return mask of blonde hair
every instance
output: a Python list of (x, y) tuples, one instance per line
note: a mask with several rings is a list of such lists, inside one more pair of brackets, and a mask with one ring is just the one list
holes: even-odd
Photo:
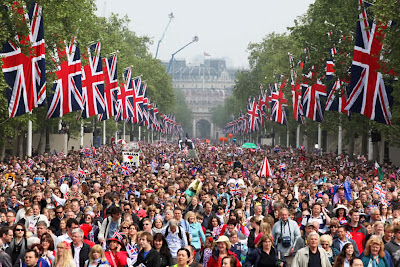
[(90, 260), (89, 265), (91, 262), (92, 264), (94, 259), (93, 255), (95, 252), (100, 253), (101, 262), (103, 262), (107, 261), (106, 257), (105, 256), (104, 250), (103, 250), (102, 246), (97, 244), (98, 245), (94, 245), (91, 249), (89, 255), (89, 262)]
[(57, 248), (61, 247), (64, 248), (62, 252), (63, 253), (58, 253), (58, 250), (54, 261), (54, 266), (61, 267), (67, 267), (73, 259), (70, 245), (67, 246), (70, 248), (67, 248), (65, 240), (64, 242), (60, 242), (57, 244)]
[(255, 247), (260, 248), (262, 248), (262, 243), (267, 240), (270, 240), (272, 243), (272, 247), (274, 247), (274, 242), (273, 237), (269, 234), (263, 234), (260, 239), (257, 243), (256, 245), (255, 243)]
[(371, 246), (374, 244), (376, 244), (380, 246), (380, 248), (378, 254), (380, 258), (384, 258), (385, 256), (385, 254), (383, 242), (381, 237), (374, 235), (373, 234), (367, 242), (365, 247), (364, 254), (365, 256), (369, 256), (371, 252)]
[(195, 223), (196, 221), (196, 215), (193, 211), (189, 211), (189, 213), (188, 211), (185, 217), (185, 220), (189, 222), (189, 218), (191, 217), (195, 217)]
[(330, 245), (328, 246), (332, 246), (332, 236), (328, 235), (322, 235), (320, 238), (320, 245), (322, 242), (326, 242)]
[(271, 233), (271, 228), (270, 224), (266, 222), (262, 222), (260, 226), (260, 232), (262, 232), (264, 234), (270, 235)]

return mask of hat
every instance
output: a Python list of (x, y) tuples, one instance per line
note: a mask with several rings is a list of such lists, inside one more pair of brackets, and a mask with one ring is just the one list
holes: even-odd
[(117, 230), (112, 237), (107, 240), (108, 242), (113, 241), (115, 241), (119, 243), (123, 246), (122, 239), (123, 241), (123, 237), (122, 234), (124, 233), (122, 233)]
[(223, 235), (221, 236), (220, 236), (216, 242), (216, 243), (225, 242), (226, 246), (227, 246), (227, 250), (229, 250), (231, 248), (231, 244), (228, 237), (224, 235)]
[(308, 222), (305, 227), (307, 227), (311, 226), (315, 227), (313, 222)]
[(338, 205), (337, 206), (337, 207), (333, 209), (333, 213), (337, 213), (335, 212), (340, 209), (344, 209), (346, 212), (347, 214), (348, 212), (349, 211), (347, 207), (341, 204), (340, 204)]
[(27, 247), (30, 248), (35, 244), (39, 244), (41, 243), (39, 238), (34, 236), (32, 236), (28, 238), (27, 241)]
[(88, 238), (88, 234), (92, 231), (92, 226), (89, 224), (82, 224), (80, 227), (80, 229), (84, 232), (84, 236), (87, 238)]

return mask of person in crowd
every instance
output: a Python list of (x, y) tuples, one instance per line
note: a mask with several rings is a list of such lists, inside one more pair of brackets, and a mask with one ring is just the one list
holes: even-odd
[(312, 212), (311, 214), (304, 217), (303, 218), (301, 224), (301, 230), (304, 230), (305, 226), (309, 222), (317, 221), (319, 225), (318, 232), (322, 234), (326, 232), (325, 226), (330, 224), (330, 218), (324, 209), (323, 210), (320, 203), (314, 203), (312, 207)]
[(216, 247), (214, 251), (207, 264), (207, 267), (217, 267), (221, 266), (222, 259), (227, 256), (233, 256), (237, 260), (237, 264), (236, 267), (242, 266), (239, 260), (234, 253), (230, 251), (231, 245), (230, 241), (229, 240), (227, 236), (221, 235), (216, 242)]
[(125, 247), (123, 243), (123, 238), (121, 234), (117, 230), (112, 237), (107, 240), (108, 244), (109, 244), (109, 248), (105, 253), (106, 258), (111, 267), (124, 267), (127, 263), (127, 252), (125, 251)]
[(332, 266), (336, 258), (339, 254), (340, 253), (337, 249), (333, 248), (332, 247), (332, 237), (329, 235), (322, 235), (320, 238), (320, 245), (326, 252), (330, 262)]
[(71, 249), (73, 257), (77, 267), (84, 267), (86, 260), (88, 260), (90, 250), (90, 246), (87, 244), (83, 242), (84, 238), (84, 233), (82, 229), (78, 228), (77, 228), (72, 231), (72, 238), (73, 242), (71, 244)]
[(180, 248), (177, 252), (177, 264), (173, 265), (173, 267), (189, 267), (188, 263), (189, 265), (191, 255), (189, 250), (185, 248)]
[(43, 257), (43, 253), (44, 251), (42, 245), (38, 244), (34, 243), (36, 244), (31, 245), (30, 248), (37, 251), (39, 255), (38, 265), (42, 267), (49, 267), (51, 266), (47, 260), (47, 259)]
[(290, 265), (293, 259), (294, 255), (293, 253), (296, 240), (301, 236), (301, 234), (297, 223), (289, 218), (289, 213), (288, 209), (284, 208), (280, 210), (280, 218), (274, 225), (272, 229), (272, 236), (274, 239), (274, 243), (276, 250), (280, 252), (285, 259), (288, 265)]
[(355, 252), (354, 247), (352, 243), (346, 243), (343, 247), (342, 251), (339, 254), (336, 258), (336, 259), (333, 265), (331, 266), (336, 267), (349, 267), (352, 259), (355, 258)]
[(58, 236), (58, 237), (55, 243), (55, 246), (58, 247), (57, 245), (60, 241), (61, 242), (65, 241), (69, 243), (73, 242), (72, 237), (72, 231), (75, 229), (79, 228), (79, 223), (76, 219), (72, 218), (71, 218), (67, 220), (66, 226), (67, 232), (63, 235)]
[(274, 251), (273, 242), (272, 236), (268, 235), (263, 235), (257, 244), (257, 248), (251, 252), (248, 256), (244, 264), (245, 267), (252, 267), (250, 266), (259, 267), (283, 267), (284, 262), (278, 258), (278, 251)]
[(84, 266), (87, 267), (108, 267), (110, 266), (105, 255), (105, 253), (103, 249), (100, 245), (94, 245), (91, 249), (90, 251), (88, 261), (87, 259)]
[(14, 227), (13, 232), (13, 236), (14, 236), (9, 246), (6, 250), (7, 254), (9, 254), (11, 258), (13, 266), (15, 267), (20, 266), (20, 265), (24, 258), (25, 253), (28, 249), (27, 238), (27, 234), (25, 226), (21, 223), (17, 223)]
[(207, 266), (207, 264), (209, 260), (212, 255), (213, 250), (214, 246), (213, 238), (211, 237), (207, 237), (206, 240), (204, 248), (202, 255), (202, 257), (201, 261), (203, 264), (203, 266)]
[(295, 256), (292, 262), (291, 267), (306, 267), (310, 266), (315, 267), (331, 267), (329, 260), (328, 255), (324, 249), (318, 246), (319, 242), (319, 234), (315, 232), (311, 232), (307, 237), (307, 242), (308, 246), (297, 251)]
[(57, 244), (56, 255), (53, 266), (56, 267), (78, 267), (76, 264), (72, 255), (70, 242), (62, 241)]
[(394, 227), (395, 226), (391, 225), (388, 224), (384, 226), (384, 234), (382, 238), (382, 239), (384, 243), (385, 244), (389, 242), (393, 239), (394, 233)]
[(337, 233), (338, 238), (334, 240), (331, 247), (341, 252), (343, 248), (343, 247), (346, 243), (350, 243), (353, 244), (354, 248), (354, 252), (356, 257), (360, 256), (359, 255), (359, 251), (356, 243), (352, 238), (348, 236), (344, 226), (339, 226)]
[(50, 225), (51, 226), (55, 228), (55, 229), (59, 229), (60, 227), (60, 223), (63, 218), (64, 220), (64, 207), (60, 205), (58, 205), (55, 209), (55, 217), (51, 220)]
[(176, 259), (177, 255), (177, 252), (179, 248), (184, 247), (189, 244), (188, 243), (187, 236), (185, 231), (182, 227), (178, 225), (178, 221), (176, 219), (172, 219), (169, 221), (169, 225), (166, 226), (161, 233), (165, 238), (167, 242), (173, 258)]
[(101, 226), (99, 231), (98, 238), (99, 242), (102, 243), (107, 240), (114, 236), (115, 233), (118, 232), (119, 226), (120, 225), (122, 221), (121, 219), (122, 213), (120, 208), (115, 206), (112, 206), (112, 204), (110, 204), (109, 211), (110, 216), (109, 216), (105, 219), (104, 220)]
[(400, 226), (396, 226), (393, 231), (394, 231), (394, 239), (388, 242), (384, 245), (384, 249), (389, 253), (393, 262), (394, 266), (398, 266), (398, 265), (400, 261)]
[(13, 239), (14, 233), (13, 229), (7, 226), (2, 226), (4, 227), (0, 227), (0, 238), (2, 245), (1, 247), (4, 252), (9, 246), (9, 245)]
[(237, 265), (237, 261), (235, 257), (231, 256), (227, 256), (222, 259), (222, 267), (236, 267)]
[(170, 251), (168, 247), (167, 241), (166, 241), (164, 236), (160, 233), (156, 233), (153, 238), (153, 248), (159, 253), (160, 257), (160, 267), (167, 267), (173, 265), (173, 259)]
[(347, 224), (345, 224), (345, 231), (349, 233), (352, 237), (352, 238), (355, 242), (359, 251), (359, 253), (362, 253), (364, 249), (367, 236), (368, 236), (367, 230), (366, 230), (365, 226), (360, 223), (360, 213), (358, 209), (351, 209), (349, 213), (349, 219)]
[(151, 244), (153, 243), (153, 236), (148, 232), (142, 232), (142, 233), (139, 238), (139, 242), (141, 249), (138, 255), (137, 260), (134, 266), (160, 266), (161, 261), (160, 256), (156, 249), (153, 248)]
[(49, 266), (52, 266), (53, 261), (54, 263), (55, 256), (55, 252), (54, 241), (52, 237), (49, 233), (46, 233), (41, 236), (41, 240), (40, 244), (41, 244), (43, 248), (43, 252), (42, 257), (44, 259), (49, 263)]
[(39, 253), (35, 250), (31, 249), (26, 251), (24, 257), (24, 262), (19, 266), (26, 267), (38, 267), (39, 255)]
[(188, 211), (185, 218), (189, 223), (189, 229), (190, 241), (191, 245), (195, 248), (196, 252), (196, 259), (195, 257), (196, 262), (199, 262), (201, 256), (200, 252), (201, 248), (201, 244), (205, 244), (205, 235), (201, 227), (201, 224), (197, 222), (196, 218), (196, 214), (192, 211)]
[(378, 236), (371, 236), (367, 242), (365, 247), (364, 254), (361, 258), (364, 267), (368, 267), (370, 265), (378, 267), (388, 267), (391, 265), (385, 255), (384, 246), (382, 239)]

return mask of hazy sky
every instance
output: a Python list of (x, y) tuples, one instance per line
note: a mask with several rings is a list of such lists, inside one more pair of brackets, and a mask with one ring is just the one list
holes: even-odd
[(96, 0), (97, 8), (97, 15), (107, 16), (113, 12), (123, 16), (127, 14), (131, 21), (130, 28), (139, 35), (147, 35), (153, 39), (153, 43), (150, 47), (151, 53), (155, 54), (157, 44), (169, 20), (168, 15), (172, 11), (175, 17), (171, 23), (159, 50), (158, 59), (169, 61), (171, 54), (192, 40), (196, 34), (199, 38), (199, 42), (192, 44), (177, 54), (175, 58), (184, 58), (189, 62), (195, 63), (203, 60), (203, 52), (209, 53), (212, 58), (225, 58), (231, 66), (240, 67), (248, 67), (247, 54), (246, 48), (250, 42), (260, 42), (265, 35), (272, 32), (282, 33), (286, 31), (286, 27), (294, 25), (293, 20), (306, 12), (308, 7), (315, 0), (229, 0), (204, 0), (200, 1), (182, 0)]

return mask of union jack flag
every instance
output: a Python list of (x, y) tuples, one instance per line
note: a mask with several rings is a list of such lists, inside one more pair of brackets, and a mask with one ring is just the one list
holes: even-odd
[[(287, 119), (285, 107), (283, 107), (287, 105), (287, 101), (284, 97), (283, 88), (286, 84), (286, 82), (279, 86), (279, 90), (279, 91), (272, 92), (271, 97), (271, 108), (272, 106), (271, 114), (272, 120), (281, 124), (287, 124)], [(278, 86), (277, 84), (275, 88), (277, 88)]]
[(359, 0), (359, 19), (357, 23), (356, 36), (351, 73), (351, 82), (348, 90), (349, 94), (346, 110), (362, 114), (372, 120), (390, 125), (391, 123), (391, 116), (390, 107), (392, 103), (391, 91), (385, 86), (382, 74), (379, 70), (381, 66), (379, 59), (382, 48), (382, 41), (384, 37), (383, 29), (387, 27), (386, 25), (376, 24), (368, 19), (366, 8), (362, 8), (370, 6), (365, 1)]
[(99, 114), (99, 120), (106, 120), (111, 118), (115, 116), (117, 112), (116, 111), (117, 93), (119, 88), (118, 84), (117, 69), (117, 54), (113, 54), (109, 59), (104, 58), (103, 61), (105, 69), (105, 74), (104, 72), (105, 80), (104, 96), (105, 102), (105, 109), (103, 113)]
[(29, 158), (26, 165), (26, 168), (30, 168), (29, 169), (36, 163), (30, 158)]
[(238, 183), (234, 184), (236, 185), (230, 187), (230, 193), (233, 195), (240, 195), (242, 192), (242, 190)]
[(386, 190), (384, 188), (383, 189), (381, 185), (376, 184), (374, 188), (373, 192), (377, 194), (381, 197), (385, 198), (386, 196)]
[[(324, 117), (324, 110), (321, 106), (322, 97), (326, 96), (326, 86), (318, 79), (316, 82), (309, 86), (309, 81), (304, 81), (301, 86), (302, 86), (303, 98), (303, 107), (305, 111), (305, 116), (315, 121), (322, 122)], [(313, 72), (311, 75), (305, 76), (310, 79), (314, 74)]]
[(278, 165), (278, 169), (282, 171), (282, 172), (286, 171), (287, 166), (286, 165), (285, 163), (281, 163)]
[(117, 169), (119, 166), (120, 165), (117, 159), (116, 158), (113, 162), (112, 167), (113, 170)]
[(105, 105), (106, 105), (104, 97), (104, 78), (102, 66), (102, 60), (100, 56), (101, 44), (97, 43), (90, 46), (88, 50), (89, 58), (89, 63), (83, 68), (82, 75), (82, 81), (84, 109), (82, 113), (83, 118), (88, 118), (97, 114), (105, 113)]
[(264, 195), (263, 193), (262, 199), (268, 202), (271, 201), (271, 195), (269, 195), (265, 193)]
[(247, 115), (248, 115), (248, 127), (247, 127), (249, 131), (253, 132), (257, 131), (259, 126), (260, 120), (260, 112), (258, 108), (258, 106), (254, 98), (253, 100), (249, 100)]
[(47, 115), (47, 119), (51, 118), (62, 117), (69, 112), (83, 110), (82, 84), (81, 77), (82, 73), (79, 47), (76, 43), (74, 36), (69, 45), (64, 41), (63, 45), (64, 47), (62, 51), (59, 47), (55, 56), (52, 60), (56, 63), (57, 71), (54, 73), (58, 79), (54, 83), (52, 89), (53, 94), (50, 99), (49, 103), (49, 107)]
[(129, 242), (126, 247), (126, 252), (127, 250), (128, 255), (132, 261), (136, 262), (136, 261), (139, 251), (136, 247), (135, 245), (131, 245)]
[[(17, 13), (21, 14), (24, 13), (25, 17), (23, 22), (27, 22), (29, 33), (27, 36), (18, 36), (12, 41), (5, 43), (0, 51), (0, 56), (3, 62), (2, 68), (5, 80), (9, 87), (6, 90), (9, 104), (8, 109), (10, 118), (30, 112), (34, 108), (39, 106), (44, 102), (46, 95), (45, 66), (45, 45), (42, 12), (42, 7), (33, 2), (28, 14), (26, 14), (22, 7), (18, 3), (14, 3), (11, 8)], [(25, 51), (26, 55), (23, 52), (20, 46), (29, 48), (29, 52)]]
[(64, 183), (65, 179), (65, 175), (63, 174), (60, 178), (59, 184), (60, 186)]
[(383, 205), (390, 206), (391, 203), (384, 197), (380, 197), (379, 202), (379, 203)]
[(126, 176), (130, 175), (133, 171), (131, 167), (129, 165), (125, 164), (121, 164), (120, 169), (122, 174)]
[(319, 193), (315, 193), (317, 194), (315, 195), (317, 199), (320, 198), (322, 198), (323, 195), (322, 192), (317, 192)]
[(141, 105), (143, 117), (143, 124), (147, 126), (148, 126), (149, 122), (148, 107), (147, 89), (147, 85), (145, 82), (142, 87), (142, 91), (141, 93), (143, 96), (143, 104)]
[(133, 80), (133, 99), (132, 104), (133, 102), (132, 111), (133, 114), (132, 123), (139, 123), (143, 121), (143, 114), (142, 107), (144, 98), (143, 91), (141, 88), (143, 86), (141, 81), (141, 77), (139, 77)]
[(260, 85), (261, 94), (259, 100), (258, 105), (259, 107), (261, 124), (263, 127), (265, 124), (267, 111), (269, 108), (269, 103), (271, 100), (269, 95), (268, 92), (264, 91), (263, 90), (262, 85)]
[(302, 96), (301, 83), (297, 82), (297, 76), (294, 65), (294, 59), (289, 53), (289, 59), (291, 71), (291, 91), (292, 95), (293, 111), (293, 115), (295, 120), (300, 123), (304, 125), (305, 121), (302, 102)]
[(79, 187), (80, 183), (79, 178), (78, 179), (77, 175), (74, 175), (73, 178), (72, 184), (74, 185), (78, 185)]
[(79, 166), (78, 167), (78, 175), (83, 178), (86, 178), (86, 175), (84, 170)]
[(131, 68), (126, 68), (124, 74), (124, 78), (125, 82), (124, 84), (120, 84), (117, 97), (117, 108), (116, 121), (125, 120), (131, 117), (134, 117), (135, 115), (133, 111), (134, 107), (133, 106), (133, 97), (134, 95), (133, 82), (131, 78), (132, 74), (132, 72)]

